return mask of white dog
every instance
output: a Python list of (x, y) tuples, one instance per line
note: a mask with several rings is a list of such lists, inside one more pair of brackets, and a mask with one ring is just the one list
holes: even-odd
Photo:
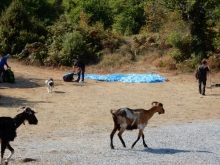
[(45, 80), (45, 83), (47, 86), (48, 93), (52, 92), (52, 90), (54, 87), (54, 82), (52, 78), (47, 79), (49, 80)]

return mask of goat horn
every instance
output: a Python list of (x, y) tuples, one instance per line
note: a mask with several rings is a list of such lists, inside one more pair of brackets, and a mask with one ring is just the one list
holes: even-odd
[(159, 102), (155, 101), (151, 103), (153, 104), (151, 105), (158, 104), (158, 103)]
[(25, 109), (27, 107), (22, 107), (18, 109), (17, 111), (18, 113), (21, 109)]

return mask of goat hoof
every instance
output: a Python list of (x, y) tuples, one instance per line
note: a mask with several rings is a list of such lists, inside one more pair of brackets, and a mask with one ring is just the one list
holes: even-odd
[(8, 161), (7, 159), (4, 163), (4, 165), (8, 165)]

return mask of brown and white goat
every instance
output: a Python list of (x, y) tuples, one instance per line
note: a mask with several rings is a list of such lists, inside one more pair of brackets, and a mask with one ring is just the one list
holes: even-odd
[(148, 147), (144, 139), (144, 135), (143, 131), (147, 124), (149, 119), (157, 112), (159, 113), (157, 114), (161, 114), (165, 113), (165, 110), (163, 108), (163, 104), (158, 102), (152, 102), (152, 108), (148, 110), (142, 109), (137, 109), (121, 108), (117, 110), (112, 110), (110, 111), (112, 115), (114, 123), (114, 127), (110, 135), (110, 139), (111, 141), (110, 145), (112, 149), (114, 149), (113, 142), (113, 137), (117, 130), (119, 131), (118, 134), (118, 136), (122, 143), (125, 148), (126, 146), (124, 141), (122, 138), (122, 134), (126, 129), (128, 130), (139, 129), (139, 132), (137, 140), (132, 144), (131, 148), (133, 148), (137, 142), (140, 138), (142, 135), (143, 143), (144, 147)]

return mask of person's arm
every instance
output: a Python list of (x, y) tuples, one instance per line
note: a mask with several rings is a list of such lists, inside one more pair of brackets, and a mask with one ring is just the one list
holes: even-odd
[(82, 69), (80, 68), (82, 67), (78, 67), (78, 72), (76, 73), (80, 73)]
[(7, 60), (5, 64), (7, 67), (8, 68), (10, 68), (8, 64), (7, 65)]
[(3, 65), (6, 65), (8, 69), (9, 68), (10, 68), (8, 64), (7, 63), (7, 58), (5, 57), (3, 57), (2, 60)]

